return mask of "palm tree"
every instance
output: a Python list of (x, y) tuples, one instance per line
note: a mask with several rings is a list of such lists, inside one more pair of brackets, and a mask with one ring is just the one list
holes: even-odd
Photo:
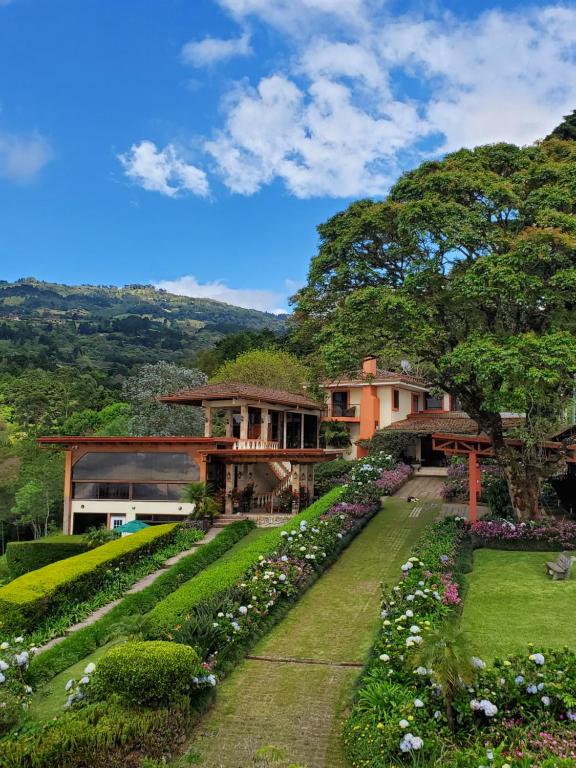
[(209, 493), (205, 482), (193, 482), (186, 486), (183, 491), (182, 497), (182, 501), (186, 503), (194, 504), (194, 511), (192, 515), (195, 519), (207, 517), (212, 521), (214, 517), (218, 515), (218, 508), (216, 502)]
[(474, 675), (474, 670), (468, 644), (464, 633), (453, 623), (449, 623), (441, 630), (431, 633), (419, 651), (415, 660), (418, 665), (432, 670), (431, 675), (433, 681), (441, 688), (443, 696), (448, 725), (451, 730), (455, 728), (454, 705), (455, 696), (458, 691), (463, 689), (472, 682)]

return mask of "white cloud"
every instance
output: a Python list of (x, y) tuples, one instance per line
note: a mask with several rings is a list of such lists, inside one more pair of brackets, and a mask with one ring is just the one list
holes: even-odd
[(185, 63), (198, 67), (209, 66), (228, 59), (238, 56), (247, 56), (252, 54), (249, 35), (246, 33), (238, 38), (226, 39), (207, 37), (200, 41), (192, 41), (184, 45), (182, 49), (182, 56)]
[[(287, 38), (293, 52), (283, 71), (274, 71), (261, 78), (255, 87), (238, 84), (224, 99), (224, 124), (205, 145), (224, 183), (234, 192), (249, 195), (278, 179), (297, 197), (383, 195), (400, 170), (428, 155), (500, 140), (524, 144), (545, 136), (576, 103), (576, 8), (553, 5), (514, 12), (492, 11), (468, 22), (444, 13), (441, 18), (391, 17), (373, 16), (371, 25), (365, 25), (369, 0), (345, 3), (337, 0), (217, 0), (241, 21), (251, 15), (290, 34), (296, 15), (307, 37)], [(355, 21), (345, 30), (322, 24), (322, 15)], [(408, 96), (406, 83), (413, 82), (415, 96)]]
[(221, 281), (201, 283), (193, 276), (184, 276), (174, 280), (164, 280), (154, 283), (156, 287), (178, 295), (200, 298), (212, 299), (232, 305), (278, 314), (286, 312), (282, 305), (286, 302), (283, 294), (268, 290), (231, 288)]
[(173, 144), (169, 144), (160, 151), (152, 141), (144, 140), (137, 144), (132, 145), (129, 151), (118, 156), (126, 175), (140, 186), (149, 191), (155, 191), (172, 198), (183, 192), (190, 192), (196, 195), (206, 197), (209, 193), (209, 186), (207, 177), (205, 172), (197, 167), (186, 162), (181, 156), (178, 150)]
[(29, 183), (34, 181), (40, 172), (52, 157), (52, 151), (48, 142), (44, 137), (37, 133), (27, 136), (4, 132), (0, 132), (0, 177), (20, 183)]

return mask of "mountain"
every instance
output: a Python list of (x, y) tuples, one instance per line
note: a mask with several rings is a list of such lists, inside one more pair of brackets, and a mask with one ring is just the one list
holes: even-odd
[(196, 353), (212, 346), (224, 336), (242, 331), (270, 331), (281, 334), (285, 325), (285, 317), (248, 309), (240, 308), (213, 300), (178, 296), (148, 285), (104, 286), (81, 285), (73, 286), (39, 281), (33, 278), (24, 278), (14, 282), (0, 281), (0, 371), (16, 371), (25, 368), (52, 368), (66, 363), (85, 370), (98, 370), (110, 374), (127, 374), (135, 365), (163, 360), (190, 364)]

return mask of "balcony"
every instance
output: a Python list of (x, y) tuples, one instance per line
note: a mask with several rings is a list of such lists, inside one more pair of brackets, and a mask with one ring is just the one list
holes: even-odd
[(233, 447), (234, 450), (278, 450), (280, 446), (279, 441), (269, 441), (258, 439), (239, 439), (234, 442)]
[(328, 413), (324, 420), (340, 420), (359, 421), (359, 410), (358, 406), (344, 406), (337, 404), (332, 404), (332, 407), (328, 409)]

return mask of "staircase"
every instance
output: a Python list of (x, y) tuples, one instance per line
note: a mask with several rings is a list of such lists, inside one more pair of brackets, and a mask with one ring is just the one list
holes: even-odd
[(221, 529), (235, 522), (242, 521), (249, 519), (246, 515), (242, 514), (235, 514), (231, 515), (221, 515), (214, 519), (213, 528)]

